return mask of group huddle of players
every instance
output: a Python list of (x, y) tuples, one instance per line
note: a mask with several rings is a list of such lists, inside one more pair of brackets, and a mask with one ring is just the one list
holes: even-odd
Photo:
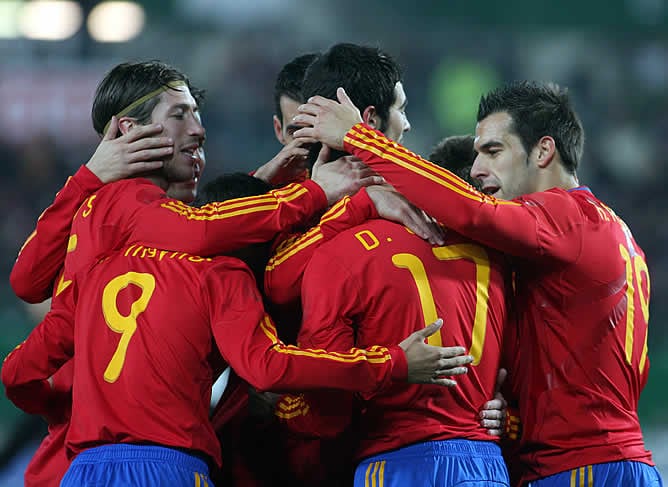
[[(475, 136), (447, 137), (427, 160), (399, 144), (409, 128), (401, 70), (391, 57), (377, 48), (339, 43), (322, 53), (299, 56), (284, 67), (276, 80), (274, 130), (284, 149), (251, 175), (227, 174), (197, 188), (206, 161), (203, 147), (206, 135), (199, 111), (203, 95), (181, 71), (160, 62), (124, 63), (113, 68), (98, 85), (92, 111), (93, 125), (103, 139), (92, 158), (68, 180), (21, 249), (10, 278), (17, 296), (31, 303), (51, 298), (51, 310), (25, 341), (7, 356), (1, 370), (7, 396), (25, 412), (45, 416), (50, 430), (25, 472), (26, 485), (222, 485), (489, 486), (660, 486), (662, 481), (643, 442), (636, 405), (648, 374), (649, 275), (643, 254), (625, 223), (577, 179), (585, 133), (565, 90), (553, 84), (522, 82), (506, 85), (480, 97)], [(232, 372), (225, 391), (210, 412), (212, 382), (229, 366)]]

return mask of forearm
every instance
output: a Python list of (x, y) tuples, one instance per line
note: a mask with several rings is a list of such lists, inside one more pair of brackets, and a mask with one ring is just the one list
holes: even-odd
[(380, 389), (392, 380), (405, 380), (407, 376), (407, 365), (404, 353), (399, 346), (388, 348), (375, 346), (368, 349), (354, 349), (344, 352), (331, 352), (315, 349), (304, 349), (284, 344), (278, 340), (274, 326), (269, 317), (265, 315), (256, 326), (238, 327), (234, 334), (219, 335), (216, 340), (223, 355), (238, 374), (259, 390), (271, 390), (277, 392), (316, 389), (339, 389), (354, 392), (372, 393)]
[(27, 239), (20, 251), (10, 274), (10, 284), (18, 297), (30, 303), (35, 303), (43, 301), (51, 296), (54, 280), (64, 261), (67, 250), (72, 220), (76, 212), (85, 199), (102, 186), (102, 182), (83, 165), (57, 194), (52, 205), (47, 208), (38, 219), (36, 228)]
[(499, 200), (479, 192), (454, 174), (424, 159), (362, 124), (358, 124), (349, 131), (344, 140), (346, 150), (358, 157), (380, 174), (392, 185), (412, 202), (432, 215), (456, 232), (509, 254), (526, 257), (531, 255), (540, 256), (545, 252), (544, 243), (539, 240), (538, 220), (541, 216), (539, 208), (532, 208), (519, 202)]
[(274, 190), (264, 195), (230, 200), (222, 203), (212, 203), (199, 208), (194, 208), (175, 200), (166, 200), (150, 206), (139, 212), (131, 237), (130, 242), (136, 241), (151, 247), (181, 251), (196, 255), (211, 255), (230, 252), (254, 243), (265, 242), (272, 239), (275, 235), (305, 221), (326, 207), (327, 203), (325, 194), (317, 184), (311, 181), (307, 181), (302, 184), (293, 184), (279, 190)]

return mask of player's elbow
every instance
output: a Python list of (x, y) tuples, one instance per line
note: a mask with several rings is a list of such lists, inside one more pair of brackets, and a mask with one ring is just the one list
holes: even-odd
[(30, 304), (36, 304), (46, 300), (49, 296), (49, 291), (36, 288), (34, 281), (30, 276), (23, 273), (15, 267), (10, 274), (10, 285), (13, 291), (18, 298)]

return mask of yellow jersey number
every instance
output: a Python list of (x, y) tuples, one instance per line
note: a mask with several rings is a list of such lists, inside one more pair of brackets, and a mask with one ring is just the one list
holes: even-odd
[[(479, 365), (485, 341), (489, 295), (490, 271), (489, 257), (484, 248), (474, 244), (459, 244), (432, 248), (434, 256), (440, 261), (464, 259), (474, 263), (476, 271), (476, 302), (474, 322), (472, 333), (472, 342), (469, 353), (474, 357), (473, 365)], [(410, 253), (400, 253), (392, 256), (392, 262), (396, 267), (408, 270), (415, 282), (424, 318), (425, 326), (435, 321), (438, 317), (430, 282), (424, 264), (420, 258)], [(429, 337), (428, 341), (431, 345), (442, 346), (441, 334), (437, 333)]]
[[(111, 383), (115, 382), (119, 377), (123, 367), (130, 341), (137, 328), (137, 317), (146, 310), (150, 299), (155, 289), (155, 279), (153, 275), (146, 273), (128, 272), (113, 279), (104, 287), (102, 299), (102, 309), (107, 326), (115, 332), (121, 334), (118, 345), (104, 373), (104, 380)], [(122, 315), (117, 307), (117, 295), (130, 284), (138, 286), (141, 290), (141, 296), (131, 304), (129, 316)]]

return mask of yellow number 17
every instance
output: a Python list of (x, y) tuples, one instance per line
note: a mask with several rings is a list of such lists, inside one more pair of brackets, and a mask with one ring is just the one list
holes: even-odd
[[(459, 244), (441, 247), (436, 247), (432, 249), (434, 256), (441, 261), (464, 259), (474, 263), (476, 271), (476, 303), (471, 345), (469, 353), (474, 357), (473, 365), (478, 365), (482, 354), (485, 339), (489, 296), (490, 266), (488, 254), (482, 247), (472, 244)], [(408, 253), (393, 254), (392, 261), (396, 267), (408, 270), (415, 281), (426, 327), (438, 318), (434, 299), (430, 284), (424, 264), (418, 256)], [(442, 346), (441, 334), (437, 333), (429, 337), (428, 342), (433, 345)]]

